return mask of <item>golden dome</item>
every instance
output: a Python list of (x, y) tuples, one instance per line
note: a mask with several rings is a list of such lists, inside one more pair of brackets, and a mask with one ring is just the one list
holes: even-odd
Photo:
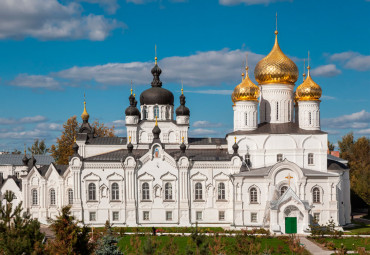
[(88, 121), (89, 119), (89, 114), (87, 113), (86, 106), (86, 102), (84, 99), (84, 110), (82, 114), (81, 115), (82, 120), (84, 121)]
[(310, 75), (310, 66), (307, 67), (308, 71), (307, 77), (302, 84), (298, 86), (296, 90), (296, 94), (298, 101), (315, 101), (319, 100), (322, 94), (322, 90), (320, 86), (312, 80), (311, 76)]
[(271, 51), (268, 55), (258, 62), (255, 68), (254, 73), (256, 81), (261, 85), (266, 84), (289, 84), (294, 85), (298, 78), (299, 72), (297, 67), (295, 63), (284, 54), (281, 50), (279, 46), (277, 36), (278, 32), (275, 30), (275, 43)]
[(232, 94), (232, 100), (234, 103), (238, 101), (257, 101), (257, 100), (259, 96), (259, 87), (252, 82), (249, 77), (248, 70), (248, 65), (246, 68), (246, 72), (245, 77), (240, 84), (236, 86), (233, 93)]

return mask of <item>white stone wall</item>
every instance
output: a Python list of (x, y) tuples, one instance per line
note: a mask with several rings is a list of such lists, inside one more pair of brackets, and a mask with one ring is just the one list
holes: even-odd
[[(158, 120), (173, 120), (174, 114), (174, 110), (172, 105), (142, 105), (140, 106), (141, 114), (141, 119), (144, 120), (155, 120), (155, 119), (156, 116), (154, 111), (156, 106), (157, 107), (159, 108), (159, 114), (157, 117)], [(144, 113), (144, 109), (146, 110), (146, 114)]]
[(299, 127), (303, 129), (310, 130), (320, 130), (320, 101), (300, 101), (298, 102), (299, 114)]
[(234, 113), (234, 131), (243, 130), (253, 130), (257, 128), (258, 122), (258, 102), (256, 101), (237, 101), (233, 107)]

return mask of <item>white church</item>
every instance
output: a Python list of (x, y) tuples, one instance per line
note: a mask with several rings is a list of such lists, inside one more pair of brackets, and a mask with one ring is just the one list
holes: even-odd
[(276, 30), (274, 45), (270, 53), (255, 66), (254, 74), (257, 85), (250, 80), (247, 67), (240, 84), (236, 86), (231, 96), (233, 104), (230, 114), (234, 113), (234, 130), (223, 138), (193, 138), (188, 136), (190, 124), (190, 110), (185, 104), (185, 94), (180, 94), (180, 105), (175, 109), (173, 92), (163, 88), (160, 76), (162, 71), (157, 64), (157, 57), (151, 72), (153, 76), (151, 86), (140, 95), (140, 108), (137, 108), (137, 101), (131, 90), (126, 116), (127, 137), (96, 137), (90, 124), (85, 101), (84, 110), (81, 116), (83, 121), (73, 147), (74, 153), (70, 158), (69, 165), (64, 166), (54, 164), (38, 165), (36, 159), (24, 156), (22, 165), (7, 171), (0, 183), (2, 196), (6, 190), (14, 191), (18, 202), (23, 200), (23, 207), (29, 210), (33, 217), (44, 223), (51, 217), (55, 217), (62, 206), (71, 205), (73, 214), (80, 220), (91, 226), (103, 226), (107, 219), (116, 226), (195, 226), (217, 226), (231, 229), (240, 228), (267, 228), (273, 233), (304, 233), (315, 218), (322, 225), (333, 219), (338, 227), (349, 223), (351, 215), (349, 169), (343, 160), (327, 154), (328, 134), (320, 130), (320, 99), (322, 91), (319, 85), (314, 82), (310, 74), (310, 66), (303, 83), (294, 88), (299, 76), (297, 65), (283, 53), (279, 47)]

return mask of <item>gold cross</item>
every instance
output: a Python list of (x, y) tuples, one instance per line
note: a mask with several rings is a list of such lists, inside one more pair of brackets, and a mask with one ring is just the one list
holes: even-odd
[(290, 180), (294, 177), (290, 176), (290, 172), (288, 175), (289, 176), (284, 177), (289, 180), (288, 181), (289, 187), (290, 185)]

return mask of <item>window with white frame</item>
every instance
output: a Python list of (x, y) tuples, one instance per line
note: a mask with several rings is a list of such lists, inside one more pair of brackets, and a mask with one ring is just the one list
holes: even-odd
[(219, 219), (220, 221), (224, 221), (225, 219), (225, 211), (219, 211)]
[(72, 189), (68, 189), (68, 204), (71, 205), (73, 204), (73, 190)]
[(97, 200), (96, 199), (96, 185), (94, 183), (90, 183), (88, 186), (88, 200), (93, 201)]
[(314, 154), (313, 153), (309, 153), (308, 156), (308, 165), (313, 165), (314, 163)]
[(114, 200), (119, 200), (119, 187), (118, 183), (114, 182), (113, 184), (112, 182), (111, 189), (111, 199)]
[(257, 189), (254, 187), (250, 189), (250, 203), (258, 203), (258, 198)]
[(267, 104), (266, 100), (264, 104), (265, 108), (264, 106), (265, 117), (265, 121), (267, 121)]
[(159, 108), (157, 104), (155, 107), (154, 105), (154, 117), (160, 118), (159, 114), (160, 112), (159, 113)]
[(36, 189), (33, 189), (32, 192), (32, 205), (38, 205), (38, 193)]
[(317, 187), (316, 186), (313, 190), (313, 203), (320, 203), (320, 189)]
[(221, 181), (218, 185), (218, 200), (225, 200), (226, 198), (226, 193), (225, 184), (222, 182)]
[(276, 120), (279, 120), (279, 102), (276, 102)]
[(56, 204), (56, 200), (55, 189), (50, 189), (50, 205), (55, 205)]
[(245, 113), (245, 125), (248, 126), (248, 113)]
[(89, 215), (89, 220), (92, 221), (96, 221), (96, 212), (90, 212)]
[(143, 118), (145, 121), (148, 117), (148, 113), (147, 108), (145, 105), (143, 108)]
[(281, 196), (285, 193), (288, 188), (288, 186), (282, 186), (280, 189), (280, 194)]
[(166, 221), (172, 221), (172, 211), (166, 211)]
[(314, 221), (317, 223), (319, 223), (320, 219), (320, 213), (314, 213), (313, 216)]
[(142, 185), (142, 200), (149, 200), (150, 198), (149, 190), (150, 192), (149, 188), (149, 184), (146, 182), (145, 181)]
[(198, 181), (195, 185), (195, 200), (202, 200), (203, 198), (202, 189), (203, 191), (202, 187), (202, 184), (199, 182)]
[(283, 160), (283, 154), (277, 154), (277, 162), (282, 162)]
[(251, 164), (250, 155), (248, 152), (245, 156), (245, 161), (248, 167), (249, 166), (250, 168)]
[(197, 221), (202, 220), (202, 211), (196, 211), (196, 219)]
[(313, 124), (312, 123), (312, 113), (310, 112), (307, 114), (309, 115), (308, 120), (309, 118), (309, 125)]
[(251, 214), (251, 221), (252, 223), (256, 223), (257, 221), (257, 213), (253, 212)]
[(113, 211), (112, 213), (112, 217), (113, 221), (119, 221), (119, 212), (117, 211)]
[(171, 200), (173, 199), (172, 188), (172, 184), (168, 182), (165, 185), (165, 200)]
[(143, 219), (144, 221), (148, 221), (149, 219), (149, 211), (143, 211)]

